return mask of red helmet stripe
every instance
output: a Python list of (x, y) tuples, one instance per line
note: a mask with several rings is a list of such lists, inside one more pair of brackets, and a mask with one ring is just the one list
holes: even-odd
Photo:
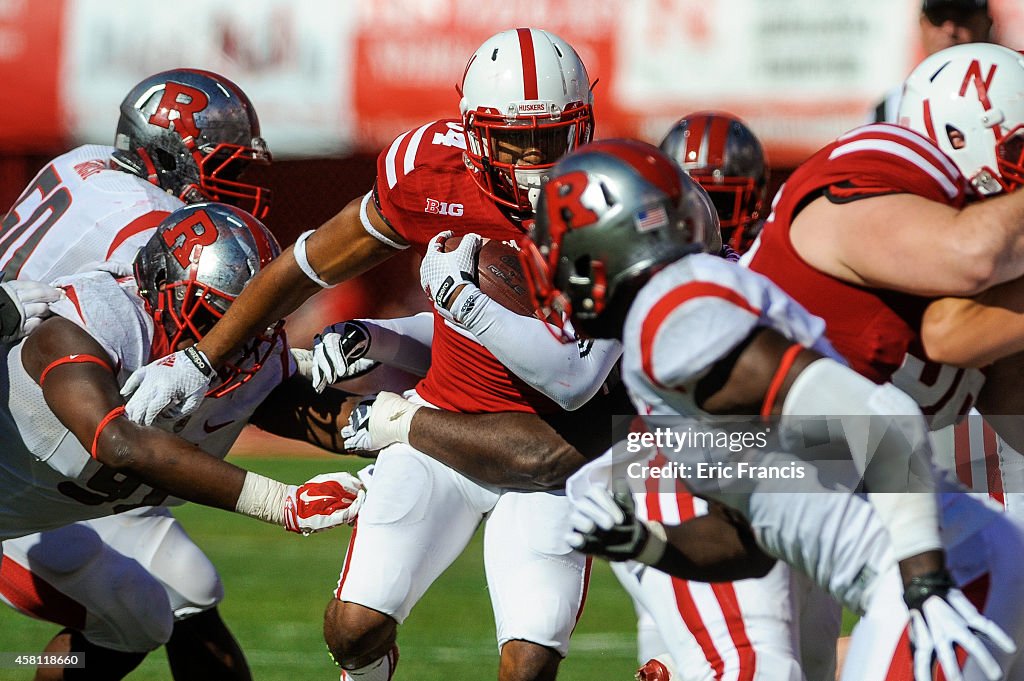
[(708, 149), (709, 123), (712, 119), (707, 116), (695, 116), (688, 122), (686, 141), (682, 161), (685, 167), (689, 168), (693, 167), (698, 168), (706, 167), (708, 163), (707, 153)]
[(922, 102), (923, 108), (922, 113), (927, 134), (932, 141), (937, 143), (938, 139), (935, 133), (930, 106), (930, 100), (926, 99)]
[(716, 116), (708, 116), (708, 128), (705, 133), (706, 139), (702, 151), (705, 157), (705, 165), (711, 165), (717, 167), (722, 166), (724, 159), (724, 151), (726, 147), (730, 126), (730, 121), (724, 117)]
[(264, 266), (274, 258), (274, 249), (264, 230), (255, 224), (246, 224), (253, 238), (257, 248), (257, 252), (261, 266)]
[(534, 100), (538, 98), (538, 82), (535, 51), (532, 35), (532, 31), (528, 28), (518, 28), (517, 32), (520, 44), (524, 86), (524, 100)]

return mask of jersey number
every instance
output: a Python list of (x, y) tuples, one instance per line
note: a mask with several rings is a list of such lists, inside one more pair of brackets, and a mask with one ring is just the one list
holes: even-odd
[[(86, 488), (67, 481), (58, 484), (58, 491), (80, 503), (91, 506), (112, 502), (130, 497), (142, 484), (137, 478), (117, 472), (108, 466), (101, 466), (85, 483)], [(114, 513), (121, 513), (138, 507), (160, 505), (167, 497), (166, 493), (152, 488), (142, 500), (136, 503), (115, 505), (112, 509)]]
[[(25, 262), (41, 241), (51, 226), (63, 216), (72, 203), (72, 196), (67, 187), (61, 186), (61, 179), (54, 165), (48, 165), (38, 175), (3, 219), (0, 229), (0, 254), (5, 253), (15, 241), (31, 230), (30, 235), (14, 253), (8, 258), (0, 260), (4, 270), (4, 280), (16, 279)], [(42, 201), (25, 221), (20, 218), (19, 209), (38, 191)]]

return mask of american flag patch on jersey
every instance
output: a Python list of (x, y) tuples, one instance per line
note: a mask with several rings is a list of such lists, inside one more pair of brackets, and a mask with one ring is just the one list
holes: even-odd
[(638, 231), (643, 232), (667, 226), (669, 221), (667, 213), (664, 207), (659, 205), (643, 210), (637, 211), (634, 216), (634, 220), (635, 226)]

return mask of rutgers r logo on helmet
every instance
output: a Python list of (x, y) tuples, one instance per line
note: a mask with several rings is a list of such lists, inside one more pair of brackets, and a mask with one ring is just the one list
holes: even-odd
[(149, 118), (149, 123), (169, 129), (173, 126), (174, 130), (184, 139), (196, 140), (199, 136), (200, 132), (195, 120), (195, 114), (203, 110), (207, 107), (209, 100), (205, 93), (198, 89), (180, 83), (168, 81), (164, 87), (162, 97), (154, 112)]
[(206, 210), (197, 210), (186, 218), (162, 232), (162, 237), (166, 245), (172, 252), (178, 263), (184, 268), (188, 267), (190, 263), (198, 262), (202, 247), (210, 245), (217, 241), (218, 230)]

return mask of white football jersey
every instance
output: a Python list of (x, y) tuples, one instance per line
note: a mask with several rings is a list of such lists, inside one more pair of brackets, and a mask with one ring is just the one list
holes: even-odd
[[(47, 407), (40, 387), (29, 376), (21, 363), (21, 343), (5, 351), (7, 381), (0, 416), (0, 435), (5, 451), (0, 460), (0, 540), (55, 528), (80, 520), (104, 516), (143, 506), (181, 503), (125, 474), (99, 464)], [(68, 296), (52, 306), (54, 312), (86, 329), (103, 347), (116, 370), (118, 383), (122, 385), (133, 371), (149, 362), (154, 330), (153, 319), (146, 313), (133, 278), (116, 279), (106, 272), (89, 272), (57, 280)], [(188, 418), (156, 424), (199, 446), (211, 455), (223, 458), (258, 405), (294, 368), (283, 339), (274, 353), (280, 353), (281, 361), (268, 361), (252, 379), (221, 398), (204, 400), (199, 409)]]
[(757, 327), (768, 327), (796, 342), (845, 363), (834, 351), (824, 335), (825, 325), (765, 277), (716, 256), (697, 254), (680, 259), (656, 274), (639, 292), (628, 313), (623, 334), (624, 357), (622, 367), (623, 380), (640, 414), (698, 416), (707, 415), (694, 402), (694, 388), (717, 361), (728, 355)]
[(41, 170), (4, 218), (0, 231), (0, 267), (5, 279), (30, 279), (45, 282), (80, 271), (87, 265), (108, 260), (131, 263), (137, 250), (146, 243), (164, 217), (183, 205), (182, 201), (142, 178), (112, 168), (109, 160), (113, 147), (86, 144), (57, 157)]

